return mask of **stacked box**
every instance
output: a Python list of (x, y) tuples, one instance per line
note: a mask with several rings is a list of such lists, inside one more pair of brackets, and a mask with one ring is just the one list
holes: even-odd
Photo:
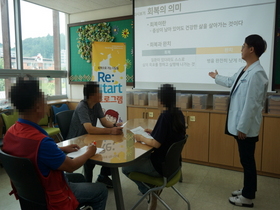
[(207, 107), (207, 102), (208, 94), (192, 94), (192, 108), (195, 109), (206, 109)]
[(267, 97), (264, 103), (262, 113), (266, 113), (267, 111), (267, 105), (268, 107), (267, 103), (268, 105), (268, 99)]
[(133, 93), (128, 91), (126, 93), (126, 99), (127, 105), (133, 105)]
[(158, 105), (158, 93), (156, 92), (149, 92), (148, 95), (148, 104), (149, 106), (153, 106), (157, 107)]
[(148, 99), (147, 94), (148, 96), (147, 92), (133, 92), (134, 99), (133, 102), (134, 100), (134, 105), (136, 105), (143, 106), (148, 104), (148, 100), (146, 99)]
[(213, 108), (214, 110), (227, 111), (229, 99), (229, 95), (215, 95), (214, 93), (213, 98)]
[(177, 93), (176, 96), (177, 101), (176, 104), (177, 102), (177, 107), (181, 108), (182, 109), (192, 108), (191, 107), (191, 96), (193, 95), (189, 94)]
[(268, 113), (275, 114), (280, 114), (280, 95), (272, 95), (268, 96)]
[(133, 92), (133, 105), (139, 105), (139, 96), (140, 92)]

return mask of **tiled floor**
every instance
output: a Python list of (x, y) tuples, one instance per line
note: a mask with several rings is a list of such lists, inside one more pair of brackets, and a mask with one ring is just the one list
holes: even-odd
[[(192, 210), (234, 210), (245, 209), (247, 208), (236, 207), (227, 202), (231, 192), (241, 187), (243, 174), (239, 172), (204, 166), (193, 164), (183, 163), (183, 183), (179, 183), (176, 185), (177, 189), (185, 195), (190, 201)], [(280, 179), (261, 176), (258, 176), (258, 190), (256, 198), (254, 201), (255, 206), (254, 209), (259, 210), (280, 210)], [(13, 197), (8, 195), (10, 189), (9, 180), (3, 168), (0, 168), (0, 210), (15, 210), (20, 209), (17, 201)], [(126, 209), (129, 209), (140, 197), (137, 195), (138, 191), (135, 185), (123, 175), (120, 173)], [(174, 193), (172, 189), (165, 189), (161, 196), (173, 210), (182, 210), (187, 209), (184, 202)], [(110, 188), (106, 210), (116, 210), (113, 190)], [(144, 200), (137, 209), (147, 209), (147, 204)], [(159, 202), (157, 210), (162, 210), (166, 208)], [(94, 171), (95, 178), (99, 171), (98, 166)]]

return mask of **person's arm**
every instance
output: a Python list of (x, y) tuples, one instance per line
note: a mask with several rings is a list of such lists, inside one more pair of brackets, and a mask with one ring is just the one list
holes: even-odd
[(107, 128), (111, 128), (116, 127), (115, 124), (106, 119), (106, 117), (103, 117), (99, 119), (102, 125)]
[[(113, 122), (111, 127), (100, 128), (92, 125), (91, 118), (90, 119), (88, 108), (86, 104), (81, 104), (78, 109), (78, 107), (77, 106), (76, 111), (78, 116), (81, 123), (84, 127), (88, 134), (93, 134), (97, 135), (102, 134), (121, 134), (122, 132), (122, 128), (117, 128), (113, 127)], [(94, 106), (96, 116), (100, 119), (105, 118), (100, 104), (99, 103)]]
[(124, 128), (120, 127), (117, 127), (101, 128), (93, 126), (92, 125), (91, 123), (84, 123), (83, 125), (87, 132), (87, 133), (92, 134), (98, 135), (99, 134), (113, 134), (118, 135), (122, 133), (122, 129)]
[(144, 130), (146, 132), (150, 134), (151, 134), (153, 130), (152, 129), (148, 129), (148, 128)]
[(245, 139), (247, 135), (246, 134), (239, 131), (238, 132), (238, 139), (244, 140)]
[(113, 123), (110, 121), (105, 118), (107, 117), (104, 117), (100, 118), (100, 121), (103, 126), (107, 128), (119, 127), (123, 125), (123, 123)]
[(218, 71), (216, 69), (215, 72), (209, 72), (209, 76), (213, 78), (214, 80), (217, 74), (218, 76)]
[(237, 74), (236, 72), (232, 77), (228, 77), (219, 75), (217, 70), (214, 71), (216, 72), (209, 72), (209, 76), (213, 78), (214, 80), (215, 78), (215, 83), (219, 85), (227, 87), (231, 87), (234, 83), (235, 80), (237, 76), (240, 72), (239, 70)]
[(150, 139), (143, 136), (139, 134), (135, 134), (134, 136), (136, 140), (136, 141), (140, 142), (144, 142), (146, 144), (155, 148), (159, 148), (161, 146), (161, 142), (160, 144), (157, 140), (153, 139)]
[(215, 79), (215, 83), (219, 85), (224, 86), (229, 88), (232, 87), (237, 76), (237, 73), (235, 73), (232, 77), (228, 77), (219, 75), (220, 74), (216, 75)]
[(68, 153), (76, 151), (80, 149), (80, 147), (76, 144), (70, 144), (70, 145), (62, 147), (59, 147), (63, 152)]
[(69, 158), (65, 153), (76, 151), (80, 147), (76, 144), (72, 144), (67, 146), (62, 147), (58, 147), (54, 140), (48, 137), (45, 137), (41, 142), (38, 150), (38, 154), (37, 158), (38, 162), (38, 166), (41, 173), (45, 176), (49, 175), (50, 170), (60, 170), (70, 172), (72, 172), (82, 166), (86, 161), (86, 160), (95, 155), (96, 149), (97, 148), (93, 145), (89, 146), (87, 151), (82, 155), (74, 159)]
[[(57, 170), (65, 171), (70, 173), (76, 170), (82, 166), (88, 159), (95, 155), (96, 151), (96, 146), (92, 145), (89, 145), (87, 151), (82, 155), (73, 159), (72, 159), (67, 156), (66, 157), (64, 161)], [(66, 151), (70, 151), (71, 144), (70, 146), (66, 149)], [(65, 150), (65, 147), (63, 147), (61, 148)]]

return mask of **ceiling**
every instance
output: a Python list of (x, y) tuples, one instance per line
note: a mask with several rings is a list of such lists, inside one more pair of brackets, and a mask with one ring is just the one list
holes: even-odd
[(132, 1), (130, 0), (24, 0), (31, 3), (32, 3), (52, 9), (60, 11), (71, 15), (72, 14), (80, 13), (97, 10), (108, 8), (117, 7), (119, 6), (132, 5)]

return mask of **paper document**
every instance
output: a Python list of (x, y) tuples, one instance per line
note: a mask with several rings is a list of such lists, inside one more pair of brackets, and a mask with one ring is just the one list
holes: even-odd
[(139, 127), (137, 127), (133, 129), (129, 130), (133, 133), (136, 134), (144, 135), (143, 136), (150, 139), (153, 139), (153, 137), (148, 133), (144, 131), (144, 127), (143, 129), (140, 125)]
[[(89, 146), (85, 146), (83, 147), (78, 150), (67, 154), (68, 157), (75, 158), (83, 154), (87, 151), (87, 147)], [(96, 153), (97, 154), (101, 153), (104, 149), (105, 148), (97, 148)]]

